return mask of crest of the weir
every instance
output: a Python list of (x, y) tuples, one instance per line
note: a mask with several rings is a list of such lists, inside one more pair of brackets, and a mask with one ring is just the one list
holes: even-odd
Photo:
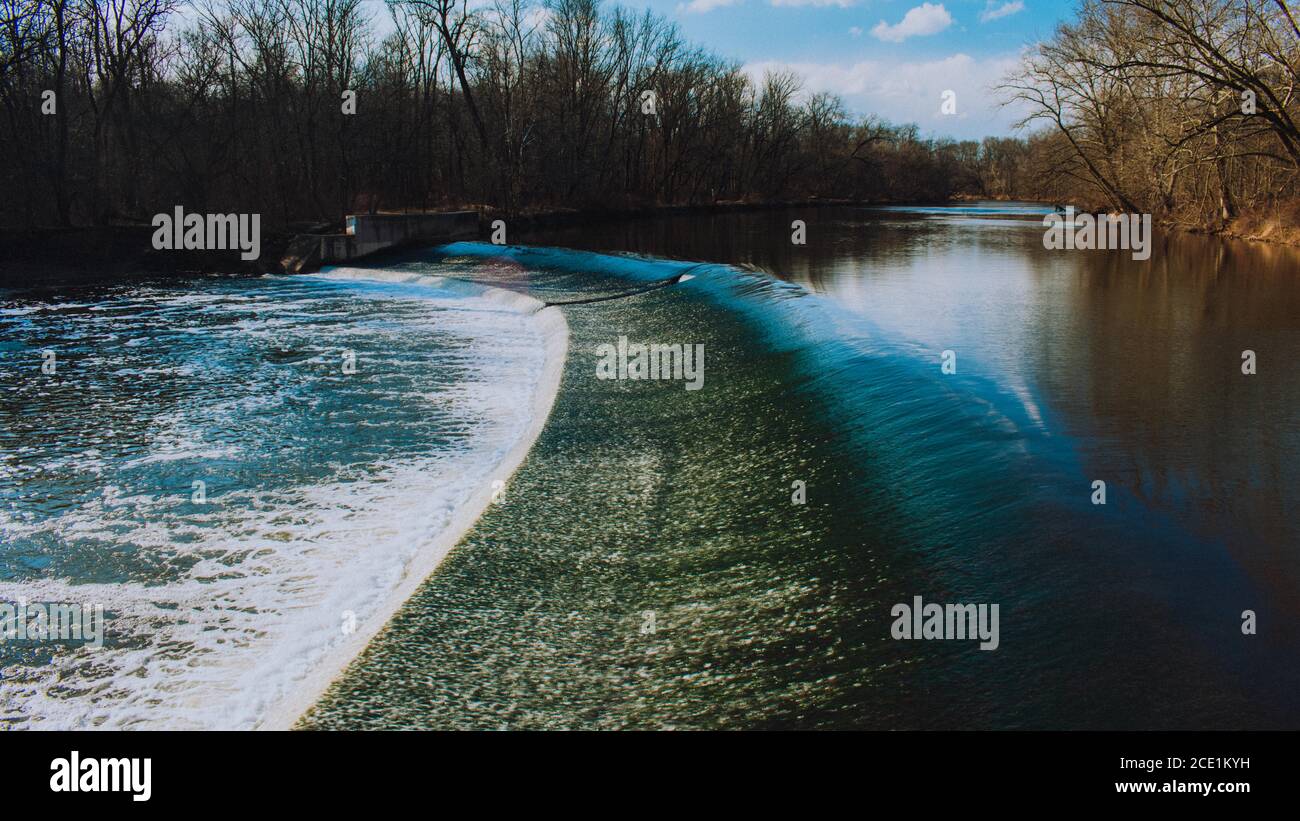
[(323, 264), (334, 264), (351, 260), (386, 249), (406, 245), (434, 244), (477, 234), (478, 214), (474, 211), (433, 213), (348, 215), (346, 219), (346, 232), (342, 234), (302, 234), (292, 240), (282, 261), (285, 270), (296, 273), (313, 270)]

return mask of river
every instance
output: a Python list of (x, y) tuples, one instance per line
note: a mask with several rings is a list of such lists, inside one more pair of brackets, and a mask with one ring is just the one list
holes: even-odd
[[(449, 276), (559, 304), (569, 326), (568, 354), (550, 415), (522, 467), (498, 486), (484, 514), (298, 725), (317, 728), (1300, 728), (1300, 539), (1294, 515), (1300, 484), (1300, 266), (1293, 250), (1199, 237), (1157, 235), (1149, 261), (1122, 252), (1045, 250), (1038, 205), (980, 203), (917, 209), (814, 208), (650, 218), (520, 234), (517, 246), (459, 243), (337, 273), (352, 277)], [(222, 316), (243, 298), (260, 299), (262, 321), (293, 305), (289, 328), (307, 341), (330, 323), (375, 327), (383, 344), (427, 358), (422, 385), (371, 385), (384, 399), (310, 369), (289, 370), (347, 425), (312, 411), (286, 420), (283, 409), (204, 411), (213, 398), (154, 406), (125, 378), (88, 397), (5, 399), (6, 427), (37, 427), (5, 457), (13, 472), (38, 468), (46, 484), (2, 487), (8, 525), (3, 600), (38, 582), (66, 595), (75, 583), (140, 584), (173, 572), (187, 590), (191, 549), (163, 548), (191, 526), (159, 532), (145, 580), (130, 582), (141, 531), (189, 513), (138, 503), (130, 528), (108, 531), (103, 487), (140, 477), (114, 500), (188, 492), (189, 476), (271, 462), (284, 436), (327, 437), (298, 456), (277, 514), (289, 520), (265, 555), (314, 571), (294, 514), (345, 471), (400, 470), (418, 492), (363, 497), (392, 523), (455, 506), (456, 494), (496, 476), (490, 456), (518, 440), (542, 364), (538, 331), (480, 310), (456, 342), (445, 339), (444, 299), (427, 308), (419, 285), (309, 279), (156, 286), (186, 328), (206, 309)], [(213, 336), (195, 327), (189, 353), (110, 364), (117, 370), (235, 359), (246, 366), (210, 389), (230, 402), (285, 390), (274, 343), (242, 353), (241, 335)], [(923, 601), (998, 605), (998, 644), (894, 638), (896, 606)], [(0, 339), (30, 364), (50, 345), (100, 344), (93, 334), (170, 339), (172, 320), (129, 331), (13, 314)], [(704, 346), (702, 381), (602, 378), (603, 353), (624, 344)], [(258, 723), (268, 702), (297, 656), (272, 654), (227, 717), (210, 712), (182, 716), (203, 726)], [(7, 698), (20, 724), (84, 699), (67, 691), (53, 711), (39, 658), (5, 662), (27, 689)], [(84, 432), (123, 412), (151, 436), (144, 447), (111, 452)], [(246, 509), (229, 522), (213, 511), (222, 536), (270, 529), (272, 513)], [(394, 556), (338, 526), (326, 532), (339, 549)], [(301, 347), (304, 361), (335, 354), (342, 343), (329, 337)], [(192, 461), (174, 475), (148, 466), (175, 452)], [(76, 453), (93, 446), (104, 465), (88, 479)], [(72, 292), (44, 299), (47, 310), (96, 300)], [(21, 313), (36, 297), (9, 292), (4, 309)], [(172, 686), (187, 688), (203, 676), (176, 668)], [(222, 298), (208, 308), (183, 302), (215, 289)], [(791, 243), (793, 220), (804, 221), (806, 244)], [(362, 418), (384, 429), (383, 436), (357, 434)], [(474, 422), (460, 450), (444, 440)], [(110, 725), (125, 714), (108, 703), (99, 710)], [(336, 630), (333, 601), (316, 618)], [(130, 716), (150, 724), (144, 695)], [(328, 289), (309, 303), (294, 288)], [(1254, 352), (1255, 373), (1243, 373), (1243, 351)], [(182, 661), (194, 648), (166, 645)], [(181, 601), (202, 610), (198, 590)]]

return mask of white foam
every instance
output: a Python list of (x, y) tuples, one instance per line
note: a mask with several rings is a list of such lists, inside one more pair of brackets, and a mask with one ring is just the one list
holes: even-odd
[(528, 296), (501, 289), (475, 285), (441, 277), (405, 277), (395, 272), (334, 268), (317, 275), (333, 278), (408, 282), (465, 293), (476, 293), (494, 302), (534, 318), (541, 340), (544, 357), (533, 388), (526, 428), (507, 452), (503, 454), (489, 474), (495, 478), (477, 487), (469, 498), (450, 510), (448, 525), (425, 540), (403, 577), (378, 606), (368, 625), (331, 649), (295, 692), (274, 707), (260, 726), (269, 729), (283, 729), (292, 725), (320, 696), (454, 547), (492, 501), (495, 481), (506, 483), (524, 460), (547, 420), (561, 381), (568, 348), (568, 326), (562, 312)]
[[(160, 584), (154, 579), (108, 584), (76, 584), (54, 579), (0, 582), (0, 600), (100, 603), (109, 611), (108, 628), (124, 645), (62, 652), (46, 667), (19, 668), (20, 674), (0, 683), (0, 716), (42, 728), (281, 728), (290, 726), (359, 652), (450, 551), (491, 502), (494, 480), (508, 481), (543, 428), (558, 389), (569, 341), (563, 314), (525, 296), (449, 280), (379, 271), (334, 269), (325, 278), (407, 282), (458, 295), (438, 322), (457, 322), (468, 337), (481, 339), (486, 356), (468, 355), (469, 379), (438, 398), (456, 403), (460, 415), (480, 419), (466, 446), (403, 463), (380, 462), (318, 485), (229, 491), (200, 513), (176, 517), (177, 497), (126, 496), (111, 486), (101, 496), (49, 521), (0, 521), (5, 537), (53, 536), (69, 544), (90, 540), (130, 544), (183, 568), (178, 580)], [(232, 454), (175, 434), (164, 426), (144, 462)], [(345, 612), (355, 614), (355, 631), (344, 633)]]

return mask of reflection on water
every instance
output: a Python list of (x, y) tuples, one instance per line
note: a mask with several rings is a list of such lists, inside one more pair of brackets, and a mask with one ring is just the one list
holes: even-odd
[[(502, 503), (494, 507), (304, 722), (311, 727), (566, 727), (1183, 728), (1300, 726), (1300, 649), (1295, 525), (1287, 519), (1296, 499), (1296, 288), (1292, 254), (1185, 237), (1158, 247), (1148, 264), (1123, 254), (1046, 252), (1038, 224), (1018, 220), (829, 208), (715, 216), (682, 216), (535, 234), (525, 242), (698, 261), (688, 282), (629, 298), (565, 306), (572, 337), (565, 379), (548, 425)], [(403, 264), (568, 298), (622, 292), (681, 273), (684, 263), (553, 249), (460, 244)], [(619, 337), (706, 345), (707, 387), (697, 393), (594, 379), (595, 346)], [(992, 653), (965, 642), (891, 641), (891, 606), (919, 595), (932, 602), (999, 603), (1002, 644)], [(807, 480), (808, 505), (791, 505), (791, 479)], [(789, 244), (792, 219), (808, 223), (808, 245)], [(1258, 353), (1259, 375), (1240, 374), (1243, 348)], [(1257, 612), (1259, 635), (1242, 635), (1241, 613)], [(1109, 484), (1105, 507), (1089, 502), (1097, 478)], [(958, 353), (957, 374), (939, 371), (944, 349)], [(638, 630), (646, 610), (657, 613), (658, 633)]]
[[(1031, 214), (1051, 211), (1036, 205), (982, 203), (967, 207), (914, 209), (920, 216), (893, 209), (822, 208), (739, 214), (678, 216), (549, 232), (527, 238), (532, 242), (750, 265), (824, 295), (861, 316), (881, 332), (937, 357), (943, 349), (956, 351), (961, 370), (987, 375), (1022, 399), (1028, 415), (1075, 450), (1089, 473), (1131, 493), (1136, 503), (1171, 515), (1206, 539), (1215, 539), (1277, 596), (1274, 604), (1300, 616), (1300, 521), (1293, 517), (1300, 481), (1300, 250), (1187, 235), (1158, 237), (1151, 261), (1137, 262), (1124, 252), (1045, 251), (1038, 220), (969, 218), (973, 214)], [(790, 243), (790, 221), (805, 220), (809, 240), (804, 247)], [(1258, 375), (1241, 374), (1244, 350), (1257, 354)], [(1291, 619), (1275, 629), (1294, 630)]]

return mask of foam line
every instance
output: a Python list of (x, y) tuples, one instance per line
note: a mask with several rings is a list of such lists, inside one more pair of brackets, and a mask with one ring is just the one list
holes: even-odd
[[(295, 689), (268, 710), (256, 729), (288, 729), (315, 703), (453, 549), (491, 503), (494, 489), (490, 484), (479, 489), (455, 513), (446, 527), (423, 547), (407, 566), (402, 580), (357, 631), (331, 649), (307, 676), (298, 682)], [(422, 285), (456, 293), (477, 296), (497, 302), (507, 309), (533, 315), (539, 324), (545, 351), (543, 370), (534, 393), (529, 427), (496, 466), (494, 475), (506, 483), (522, 463), (545, 425), (557, 395), (567, 357), (569, 338), (568, 324), (562, 312), (524, 294), (443, 277), (410, 274), (406, 272), (351, 268), (329, 268), (311, 276), (330, 279), (378, 281)]]

